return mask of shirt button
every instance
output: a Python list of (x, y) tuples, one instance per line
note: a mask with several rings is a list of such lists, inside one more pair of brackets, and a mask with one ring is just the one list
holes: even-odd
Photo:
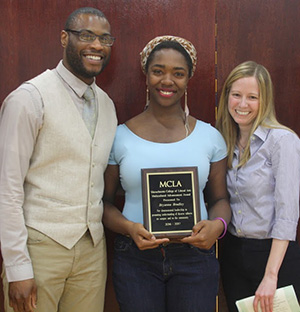
[(235, 195), (236, 195), (240, 194), (236, 191), (235, 190)]
[(92, 163), (92, 167), (94, 168), (95, 167), (95, 163)]
[(240, 210), (239, 209), (238, 214), (241, 214), (243, 212)]
[(239, 229), (237, 229), (237, 233), (240, 234), (241, 232), (241, 230)]
[(91, 187), (95, 186), (94, 185), (93, 181), (92, 183), (91, 181)]

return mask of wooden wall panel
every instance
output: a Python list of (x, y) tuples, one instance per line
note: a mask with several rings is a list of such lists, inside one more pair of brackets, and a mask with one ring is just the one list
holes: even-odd
[(299, 101), (300, 87), (300, 42), (298, 36), (298, 31), (300, 28), (300, 2), (296, 0), (240, 0), (236, 1), (232, 0), (217, 0), (218, 46), (218, 78), (219, 84), (218, 88), (220, 92), (223, 83), (229, 73), (235, 66), (244, 61), (249, 60), (255, 61), (265, 66), (270, 71), (275, 89), (275, 99), (277, 115), (280, 122), (290, 127), (300, 135), (300, 125), (299, 121), (300, 111)]
[[(142, 111), (144, 107), (146, 94), (145, 78), (140, 69), (139, 54), (146, 43), (155, 36), (167, 34), (181, 36), (193, 42), (198, 52), (198, 64), (196, 73), (190, 82), (188, 92), (188, 98), (191, 114), (207, 122), (214, 123), (214, 79), (215, 75), (214, 62), (214, 41), (215, 1), (199, 0), (74, 0), (47, 1), (42, 0), (0, 0), (0, 16), (2, 27), (0, 42), (1, 49), (0, 68), (0, 103), (14, 89), (22, 82), (31, 78), (40, 73), (47, 68), (54, 68), (62, 56), (62, 49), (60, 45), (60, 31), (63, 27), (65, 19), (74, 9), (84, 6), (92, 6), (98, 8), (104, 12), (109, 20), (112, 27), (112, 33), (117, 39), (112, 51), (112, 55), (110, 63), (103, 73), (97, 79), (98, 84), (111, 96), (116, 105), (119, 122), (123, 122)], [(109, 276), (105, 312), (118, 312)], [(111, 267), (113, 234), (107, 233), (108, 239), (109, 273)]]
[(90, 0), (82, 1), (77, 0), (69, 1), (48, 1), (36, 0), (33, 7), (31, 0), (1, 1), (0, 14), (3, 25), (7, 25), (7, 31), (1, 35), (2, 56), (0, 60), (1, 71), (0, 76), (5, 83), (0, 85), (0, 102), (2, 102), (6, 95), (24, 81), (36, 75), (47, 68), (53, 68), (61, 58), (62, 52), (59, 35), (68, 14), (79, 6), (93, 6), (102, 10), (108, 18), (112, 27), (112, 33), (117, 39), (112, 51), (112, 55), (110, 63), (103, 73), (97, 79), (99, 84), (113, 99), (116, 105), (120, 122), (123, 122), (141, 111), (145, 103), (145, 79), (140, 69), (139, 58), (139, 53), (147, 42), (157, 35), (172, 34), (187, 38), (194, 43), (199, 55), (199, 60), (196, 73), (189, 85), (189, 99), (191, 112), (197, 117), (207, 121), (213, 122), (214, 118), (213, 108), (214, 100), (213, 94), (214, 86), (214, 1), (172, 0), (102, 0), (94, 1)]

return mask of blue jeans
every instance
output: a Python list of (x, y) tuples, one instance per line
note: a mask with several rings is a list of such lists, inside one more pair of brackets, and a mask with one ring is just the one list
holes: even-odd
[(213, 312), (215, 307), (216, 297), (218, 291), (219, 271), (219, 265), (215, 255), (215, 249), (203, 250), (192, 246), (188, 244), (170, 244), (153, 249), (140, 251), (132, 239), (124, 236), (119, 235), (116, 239), (115, 246), (113, 273), (113, 281), (117, 299), (119, 303), (121, 312)]

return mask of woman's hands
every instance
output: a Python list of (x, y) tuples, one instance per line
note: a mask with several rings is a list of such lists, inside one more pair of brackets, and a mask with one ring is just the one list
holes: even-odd
[(169, 242), (169, 239), (167, 238), (158, 239), (152, 234), (144, 228), (144, 226), (140, 223), (133, 223), (133, 221), (129, 227), (128, 225), (128, 232), (131, 237), (134, 241), (139, 249), (141, 250), (152, 249), (157, 247), (161, 244), (168, 242)]
[(202, 220), (199, 222), (193, 227), (191, 236), (186, 237), (180, 240), (183, 243), (188, 243), (196, 247), (203, 249), (209, 249), (215, 244), (216, 240), (221, 234), (224, 229), (224, 226), (221, 220)]
[(285, 255), (288, 247), (289, 241), (285, 240), (273, 239), (271, 248), (269, 256), (265, 270), (264, 276), (260, 284), (255, 293), (255, 298), (253, 303), (254, 311), (258, 312), (258, 306), (260, 305), (262, 312), (273, 312), (273, 301), (275, 292), (277, 287), (278, 273)]
[(209, 175), (205, 190), (205, 196), (208, 208), (209, 218), (212, 220), (202, 220), (193, 227), (191, 236), (182, 239), (181, 242), (190, 244), (201, 249), (210, 249), (215, 243), (217, 239), (225, 230), (223, 222), (219, 219), (214, 218), (222, 218), (225, 222), (229, 223), (231, 218), (231, 209), (230, 209), (226, 183), (226, 179), (227, 157), (222, 160), (211, 163)]
[[(173, 239), (178, 243), (187, 243), (192, 245), (198, 248), (205, 249), (210, 249), (215, 243), (216, 239), (220, 236), (224, 229), (223, 221), (217, 220), (202, 220), (193, 227), (192, 232), (190, 236), (179, 239)], [(157, 238), (151, 233), (145, 229), (141, 223), (136, 223), (128, 221), (126, 226), (127, 230), (126, 231), (134, 241), (140, 250), (151, 249), (158, 247), (161, 244), (174, 241), (167, 238)]]
[(273, 302), (274, 296), (277, 286), (277, 276), (265, 276), (261, 282), (256, 292), (255, 293), (255, 298), (253, 303), (254, 311), (259, 312), (258, 307), (260, 304), (261, 311), (264, 312), (272, 312), (273, 310)]

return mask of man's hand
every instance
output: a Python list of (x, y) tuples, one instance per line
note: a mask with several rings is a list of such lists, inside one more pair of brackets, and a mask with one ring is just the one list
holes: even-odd
[(33, 312), (36, 307), (37, 299), (37, 287), (34, 279), (27, 279), (29, 280), (18, 281), (9, 283), (9, 305), (13, 308), (15, 312)]

